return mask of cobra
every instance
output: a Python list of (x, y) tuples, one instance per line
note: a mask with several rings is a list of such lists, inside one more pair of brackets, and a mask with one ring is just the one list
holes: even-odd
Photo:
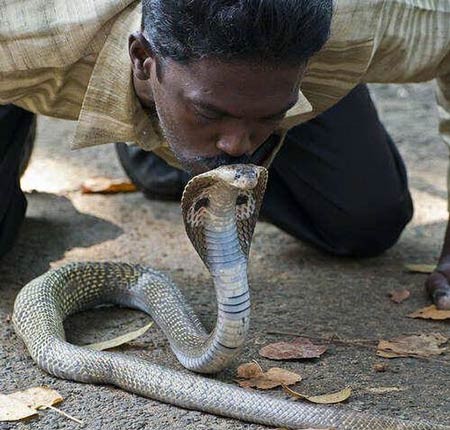
[[(212, 276), (217, 298), (217, 322), (212, 333), (207, 332), (177, 287), (163, 274), (147, 267), (122, 263), (97, 262), (75, 263), (51, 270), (28, 284), (19, 293), (14, 306), (13, 319), (16, 331), (25, 343), (32, 357), (40, 368), (57, 377), (88, 383), (112, 384), (130, 392), (182, 407), (234, 418), (244, 421), (288, 428), (330, 428), (342, 430), (387, 430), (391, 429), (430, 430), (450, 430), (448, 426), (405, 421), (287, 400), (213, 380), (197, 374), (217, 372), (229, 365), (244, 344), (249, 325), (250, 303), (247, 276), (247, 264), (250, 244), (267, 181), (267, 172), (264, 168), (250, 165), (224, 166), (193, 178), (187, 185), (182, 198), (182, 211), (187, 234)], [(165, 368), (145, 360), (114, 352), (99, 352), (67, 343), (62, 322), (68, 315), (106, 303), (135, 308), (150, 314), (165, 334), (174, 353), (185, 368), (196, 373)]]

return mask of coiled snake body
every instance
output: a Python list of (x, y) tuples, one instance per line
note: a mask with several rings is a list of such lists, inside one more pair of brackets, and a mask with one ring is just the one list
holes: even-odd
[(65, 342), (63, 321), (70, 314), (102, 304), (109, 303), (139, 309), (150, 314), (166, 335), (177, 358), (187, 369), (202, 373), (214, 373), (226, 367), (242, 347), (248, 329), (250, 306), (247, 278), (247, 261), (250, 243), (265, 188), (267, 173), (264, 168), (250, 165), (223, 166), (194, 178), (186, 187), (182, 201), (183, 215), (188, 236), (213, 277), (217, 297), (218, 315), (216, 326), (212, 333), (207, 333), (179, 290), (165, 275), (143, 266), (123, 263), (73, 263), (50, 271), (27, 284), (20, 292), (15, 302), (13, 321), (17, 332), (24, 341), (32, 357), (41, 368), (58, 377), (82, 382), (112, 384), (134, 393), (179, 406), (256, 423), (293, 428), (330, 428), (342, 430), (387, 430), (392, 429), (427, 430), (450, 430), (448, 426), (404, 421), (334, 408), (324, 407), (281, 399), (216, 381), (191, 373), (168, 369), (144, 360), (117, 353), (94, 351)]

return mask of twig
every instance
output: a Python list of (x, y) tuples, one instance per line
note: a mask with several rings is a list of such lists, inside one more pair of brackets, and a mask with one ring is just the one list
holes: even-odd
[(259, 363), (256, 359), (253, 359), (252, 362), (254, 362), (258, 367), (263, 374), (264, 371)]
[(60, 414), (73, 421), (81, 425), (84, 425), (84, 423), (80, 420), (59, 409), (55, 407), (50, 405), (46, 405), (45, 408), (48, 408), (55, 411)]

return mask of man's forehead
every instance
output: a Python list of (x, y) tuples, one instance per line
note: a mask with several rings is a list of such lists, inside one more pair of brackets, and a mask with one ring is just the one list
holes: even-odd
[(243, 107), (260, 106), (264, 104), (269, 105), (267, 109), (260, 109), (269, 115), (276, 114), (277, 109), (280, 111), (290, 109), (304, 112), (310, 108), (299, 88), (304, 69), (299, 66), (271, 67), (259, 67), (251, 64), (241, 63), (226, 63), (204, 59), (187, 65), (171, 62), (167, 65), (166, 86), (169, 90), (176, 91), (187, 101), (203, 105), (212, 105), (223, 111), (234, 110), (236, 104), (243, 104)]

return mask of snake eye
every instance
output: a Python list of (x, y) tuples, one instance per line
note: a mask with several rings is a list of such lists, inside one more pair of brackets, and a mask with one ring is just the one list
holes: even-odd
[(199, 211), (201, 208), (205, 208), (208, 207), (209, 203), (209, 199), (205, 197), (200, 199), (195, 203), (194, 209), (195, 211)]
[(236, 204), (237, 205), (242, 205), (247, 203), (248, 201), (248, 196), (244, 195), (240, 195), (237, 197)]

